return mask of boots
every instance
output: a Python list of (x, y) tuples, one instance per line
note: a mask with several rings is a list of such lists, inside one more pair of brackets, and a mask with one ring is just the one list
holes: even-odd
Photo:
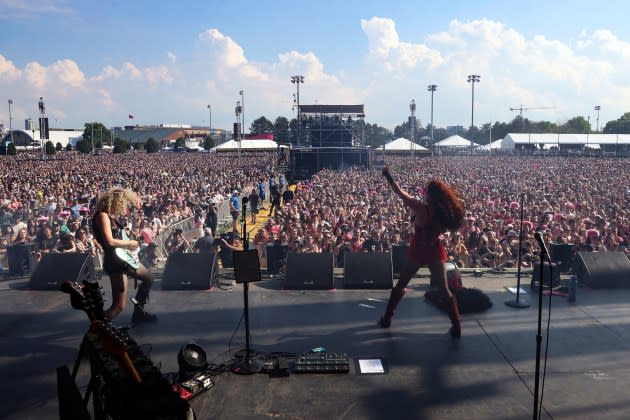
[(405, 289), (396, 287), (392, 289), (385, 313), (378, 321), (378, 325), (383, 328), (389, 328), (396, 308), (399, 303), (402, 299), (405, 293)]
[(451, 321), (452, 325), (450, 332), (453, 338), (461, 338), (461, 321), (456, 299), (453, 295), (447, 302), (447, 307), (448, 315)]
[(135, 297), (130, 299), (134, 304), (134, 311), (132, 317), (132, 324), (146, 323), (157, 322), (157, 316), (149, 313), (145, 311), (144, 306), (148, 301), (148, 292), (145, 292), (141, 287)]

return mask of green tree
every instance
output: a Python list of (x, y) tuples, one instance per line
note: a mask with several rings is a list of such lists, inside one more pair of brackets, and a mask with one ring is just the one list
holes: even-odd
[(72, 151), (73, 148), (71, 143), (70, 142), (66, 145), (65, 150), (68, 151)]
[[(102, 123), (98, 122), (94, 122), (90, 123), (84, 123), (84, 131), (82, 135), (82, 139), (89, 141), (91, 145), (93, 140), (94, 148), (101, 149), (103, 144), (111, 144), (112, 140), (112, 132), (105, 127)], [(91, 137), (93, 132), (94, 138)]]
[(174, 149), (174, 151), (179, 151), (185, 149), (186, 145), (185, 139), (182, 137), (178, 137), (175, 142)]
[(154, 153), (159, 151), (160, 150), (160, 146), (159, 144), (154, 138), (150, 137), (147, 141), (145, 148), (148, 154), (149, 153)]
[(385, 144), (390, 141), (391, 141), (393, 133), (388, 129), (380, 126), (376, 124), (365, 123), (362, 121), (358, 121), (359, 129), (361, 124), (365, 124), (364, 131), (364, 145), (366, 146), (377, 147)]
[(209, 150), (215, 147), (215, 143), (210, 134), (204, 138), (203, 145), (204, 150)]
[(587, 120), (583, 116), (579, 116), (571, 119), (566, 122), (561, 128), (561, 132), (566, 133), (588, 133), (590, 130), (590, 126)]
[(610, 134), (630, 134), (630, 112), (626, 112), (621, 117), (616, 120), (612, 120), (607, 122), (603, 130), (603, 133)]
[(274, 124), (264, 116), (262, 116), (257, 119), (253, 121), (251, 125), (249, 130), (251, 134), (272, 134), (274, 131)]
[(17, 150), (15, 145), (13, 142), (9, 142), (6, 147), (6, 151), (7, 155), (11, 156), (15, 156), (17, 154)]
[(117, 138), (114, 143), (113, 149), (113, 153), (121, 154), (126, 153), (128, 146), (127, 142), (121, 139)]
[(55, 146), (57, 152), (58, 151), (62, 151), (63, 149), (63, 147), (61, 143), (59, 142), (57, 142)]
[(141, 150), (146, 147), (144, 143), (137, 142), (132, 144), (134, 150)]
[(289, 143), (289, 122), (287, 118), (280, 116), (275, 119), (273, 127), (274, 140), (279, 144), (285, 144)]
[(54, 155), (56, 151), (55, 148), (55, 147), (52, 141), (48, 140), (45, 144), (45, 151), (46, 155)]
[(92, 150), (91, 145), (91, 141), (82, 139), (76, 142), (76, 149), (80, 152), (86, 154), (90, 153)]

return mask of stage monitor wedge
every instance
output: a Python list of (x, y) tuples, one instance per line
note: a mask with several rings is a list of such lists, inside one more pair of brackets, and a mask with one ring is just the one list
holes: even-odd
[(287, 260), (285, 277), (283, 285), (283, 289), (304, 290), (329, 290), (334, 288), (333, 253), (301, 253), (289, 252), (287, 256)]
[(574, 270), (580, 283), (595, 289), (602, 288), (630, 288), (630, 261), (624, 253), (618, 252), (578, 252), (574, 264)]
[(33, 290), (59, 290), (61, 284), (67, 281), (80, 283), (84, 280), (92, 281), (96, 281), (94, 262), (92, 255), (88, 253), (50, 253), (44, 255), (37, 264), (31, 276), (29, 284), (29, 288)]
[(206, 290), (212, 287), (215, 274), (216, 260), (216, 254), (196, 253), (185, 253), (181, 254), (173, 254), (168, 257), (164, 270), (161, 285), (163, 290)]
[(383, 252), (363, 252), (361, 253), (346, 253), (344, 261), (344, 277), (343, 284), (345, 289), (391, 289), (393, 286), (392, 263), (392, 254)]

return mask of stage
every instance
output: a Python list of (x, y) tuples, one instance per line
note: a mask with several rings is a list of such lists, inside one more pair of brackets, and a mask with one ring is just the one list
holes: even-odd
[[(349, 374), (293, 374), (285, 378), (261, 374), (245, 376), (226, 373), (215, 377), (215, 386), (190, 401), (198, 419), (240, 419), (265, 418), (296, 419), (532, 419), (538, 309), (538, 299), (529, 288), (531, 274), (520, 277), (530, 308), (514, 310), (503, 303), (515, 297), (505, 288), (517, 285), (514, 272), (473, 277), (472, 273), (463, 273), (464, 286), (480, 288), (489, 295), (495, 305), (487, 312), (463, 315), (463, 338), (454, 341), (448, 333), (450, 323), (447, 316), (423, 300), (429, 279), (423, 275), (413, 280), (389, 330), (375, 325), (385, 306), (389, 291), (379, 290), (284, 291), (278, 279), (251, 284), (249, 296), (252, 346), (257, 352), (301, 353), (321, 346), (329, 352), (345, 352), (352, 358)], [(576, 303), (569, 303), (564, 296), (553, 296), (542, 418), (567, 419), (625, 419), (630, 417), (630, 360), (627, 356), (630, 345), (630, 290), (592, 290), (579, 288)], [(26, 277), (0, 281), (2, 403), (0, 417), (8, 419), (39, 419), (58, 418), (56, 367), (66, 365), (72, 369), (83, 336), (90, 325), (84, 313), (71, 308), (68, 294), (52, 291), (28, 291)], [(209, 361), (220, 363), (245, 346), (244, 324), (235, 332), (243, 311), (242, 286), (208, 291), (160, 291), (159, 277), (148, 308), (159, 316), (159, 323), (134, 327), (130, 333), (165, 374), (178, 371), (177, 354), (182, 346), (192, 341), (203, 347)], [(362, 358), (382, 358), (386, 374), (360, 375), (353, 361)], [(76, 382), (84, 394), (89, 378), (89, 364), (83, 360)], [(547, 339), (545, 335), (548, 299), (545, 295), (543, 313), (543, 358)], [(130, 321), (132, 309), (130, 305), (115, 321), (121, 325)], [(105, 278), (106, 298), (110, 296), (108, 282)]]

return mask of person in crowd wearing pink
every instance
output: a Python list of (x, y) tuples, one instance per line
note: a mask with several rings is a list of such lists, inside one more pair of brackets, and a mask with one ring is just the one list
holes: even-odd
[(460, 228), (464, 220), (465, 210), (456, 192), (447, 184), (438, 180), (432, 180), (426, 185), (424, 200), (416, 199), (399, 187), (390, 174), (389, 170), (386, 166), (382, 172), (391, 188), (413, 212), (415, 229), (409, 248), (407, 260), (401, 270), (400, 277), (396, 285), (392, 290), (384, 315), (379, 319), (379, 325), (384, 328), (390, 327), (395, 310), (404, 295), (406, 286), (421, 266), (427, 265), (431, 274), (431, 283), (439, 288), (441, 293), (448, 300), (448, 314), (452, 322), (451, 335), (458, 339), (461, 335), (461, 325), (460, 316), (456, 300), (448, 289), (445, 265), (447, 258), (445, 250), (439, 240), (439, 236), (446, 231), (455, 231)]

